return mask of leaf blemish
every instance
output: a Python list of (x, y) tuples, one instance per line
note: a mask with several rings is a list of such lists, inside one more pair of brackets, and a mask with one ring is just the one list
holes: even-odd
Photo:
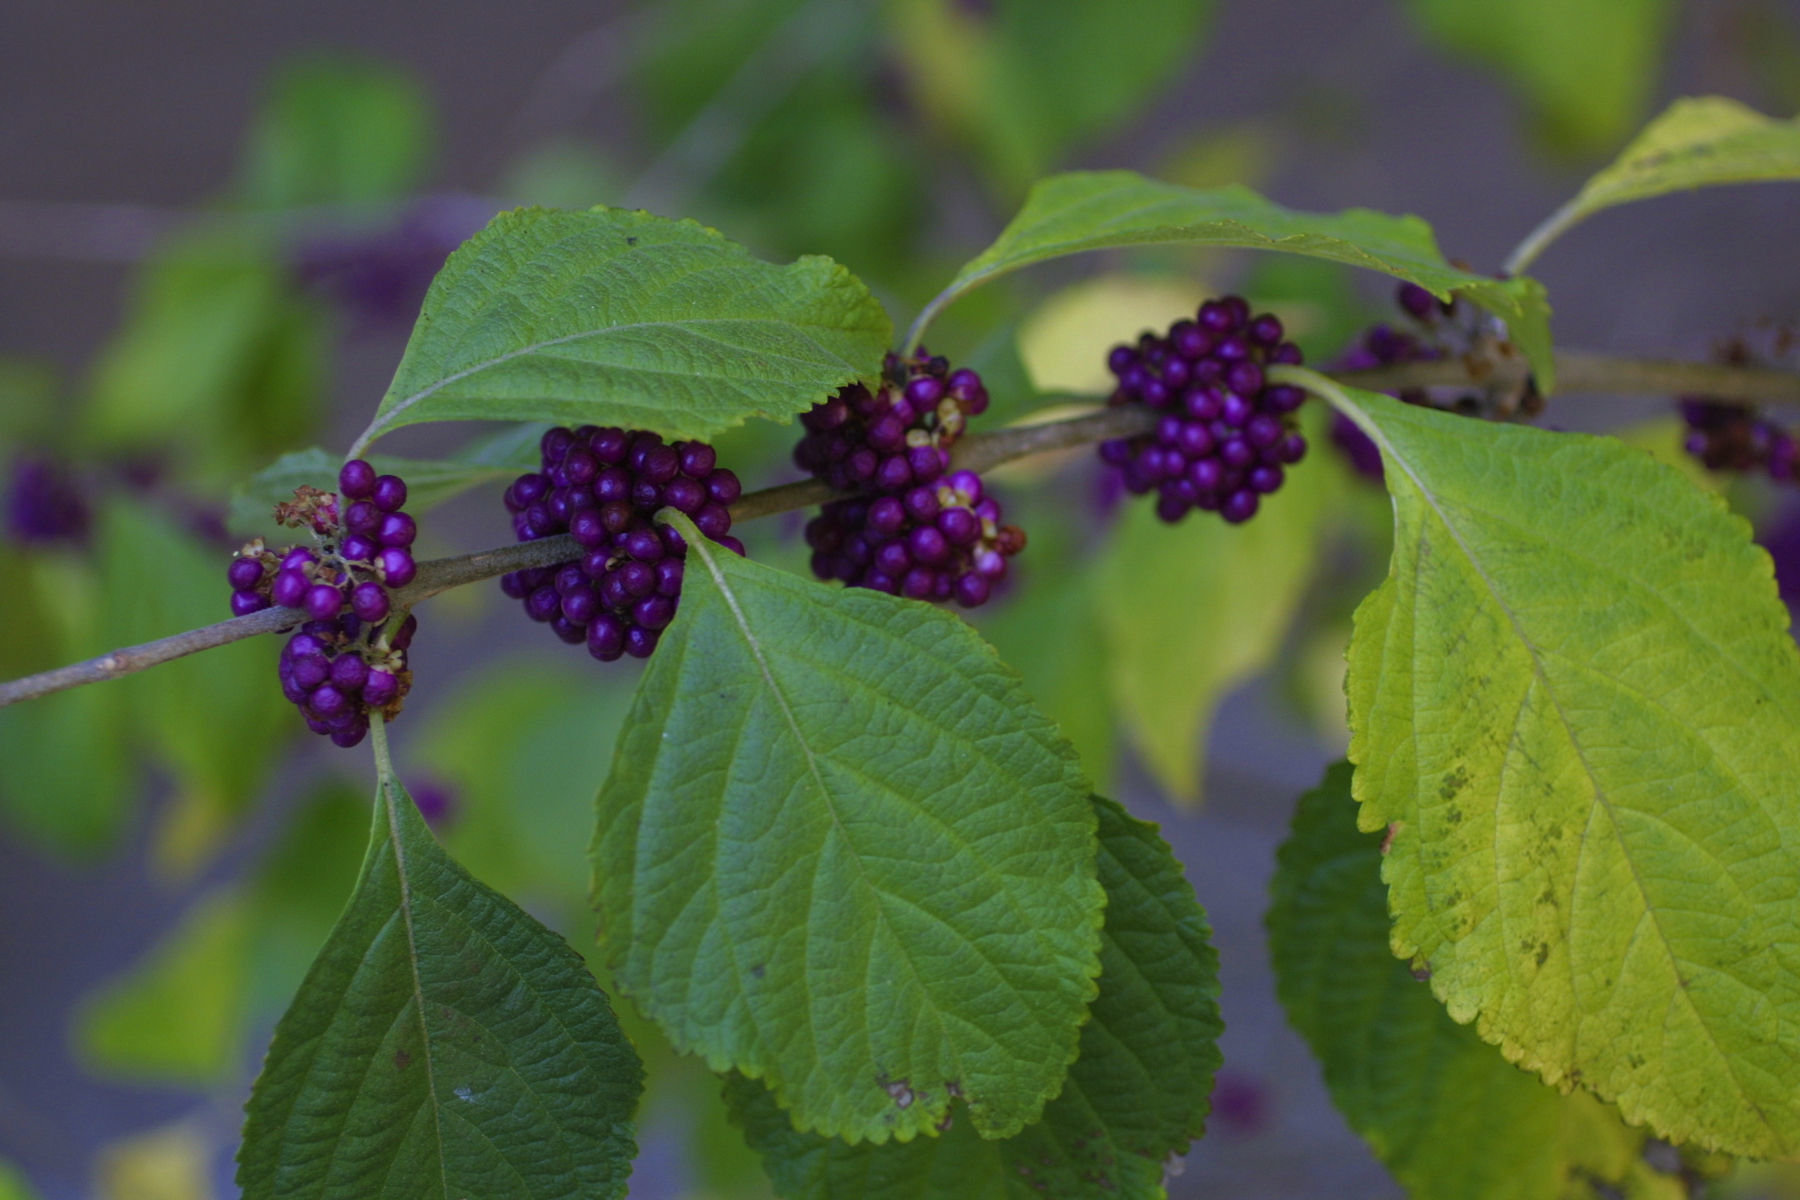
[(412, 1057), (410, 1053), (404, 1050), (397, 1050), (393, 1057), (394, 1066), (399, 1070), (405, 1070), (410, 1064)]
[(878, 1077), (877, 1081), (893, 1102), (897, 1108), (903, 1110), (909, 1108), (914, 1101), (915, 1095), (910, 1086), (910, 1081), (906, 1079), (895, 1080), (889, 1081)]

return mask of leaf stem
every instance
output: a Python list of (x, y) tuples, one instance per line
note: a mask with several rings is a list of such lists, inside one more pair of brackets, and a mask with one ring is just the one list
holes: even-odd
[(369, 734), (378, 778), (378, 793), (385, 803), (391, 803), (388, 785), (394, 775), (386, 729), (386, 718), (378, 711), (371, 714)]
[[(1557, 370), (1563, 382), (1558, 398), (1577, 392), (1707, 395), (1724, 399), (1800, 406), (1800, 372), (1687, 362), (1632, 359), (1566, 351), (1557, 356)], [(288, 609), (269, 609), (0, 684), (0, 707), (75, 687), (128, 675), (187, 655), (258, 635), (287, 631), (305, 621), (304, 614)], [(952, 455), (955, 468), (983, 471), (1015, 459), (1148, 432), (1157, 414), (1139, 407), (1105, 407), (1055, 421), (1016, 425), (963, 438)], [(1472, 363), (1451, 359), (1347, 373), (1335, 378), (1302, 368), (1272, 367), (1270, 377), (1304, 388), (1358, 418), (1337, 383), (1373, 390), (1391, 390), (1405, 386), (1489, 385), (1527, 378), (1522, 362)], [(443, 591), (521, 570), (548, 566), (578, 557), (583, 551), (570, 535), (561, 535), (422, 563), (415, 581), (395, 594), (395, 608), (406, 608)], [(836, 495), (823, 483), (807, 479), (746, 494), (730, 509), (735, 523), (822, 504)]]
[(1581, 196), (1577, 196), (1564, 204), (1548, 216), (1515, 247), (1504, 263), (1503, 272), (1507, 277), (1515, 277), (1524, 273), (1527, 268), (1551, 242), (1588, 215), (1580, 205)]

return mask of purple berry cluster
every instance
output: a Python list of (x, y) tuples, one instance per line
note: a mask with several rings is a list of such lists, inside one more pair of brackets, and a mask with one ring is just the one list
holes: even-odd
[(529, 618), (546, 624), (566, 644), (586, 643), (590, 655), (602, 661), (649, 657), (677, 609), (684, 573), (685, 541), (673, 526), (654, 524), (654, 513), (667, 506), (687, 515), (704, 536), (742, 555), (743, 544), (730, 534), (730, 506), (742, 493), (735, 473), (717, 466), (713, 448), (698, 441), (667, 443), (656, 433), (586, 426), (550, 429), (540, 441), (541, 470), (517, 477), (503, 497), (520, 542), (569, 533), (584, 551), (580, 558), (502, 576), (504, 593), (521, 601)]
[(815, 576), (921, 600), (955, 601), (967, 608), (984, 604), (1008, 571), (1008, 559), (1023, 550), (1027, 538), (1019, 527), (1001, 524), (1001, 508), (974, 471), (949, 471), (951, 445), (962, 435), (968, 419), (985, 412), (990, 399), (976, 371), (950, 368), (946, 359), (921, 351), (909, 358), (888, 354), (878, 388), (853, 384), (801, 416), (805, 434), (794, 450), (795, 464), (838, 490), (857, 494), (827, 503), (805, 529)]
[(1762, 469), (1776, 482), (1793, 482), (1800, 467), (1800, 445), (1790, 431), (1762, 417), (1750, 406), (1690, 395), (1680, 399), (1680, 409), (1688, 430), (1685, 442), (1686, 451), (1713, 471), (1746, 472)]
[(303, 609), (313, 621), (331, 620), (347, 609), (367, 625), (385, 621), (390, 611), (389, 589), (403, 587), (417, 575), (410, 548), (417, 534), (416, 520), (402, 511), (407, 497), (407, 485), (396, 475), (378, 475), (368, 462), (355, 458), (342, 466), (336, 494), (306, 487), (297, 489), (295, 500), (277, 506), (277, 520), (291, 527), (310, 527), (316, 536), (316, 547), (294, 547), (278, 552), (267, 550), (259, 538), (241, 549), (228, 569), (233, 615), (243, 615), (274, 606)]
[(367, 732), (369, 713), (380, 709), (394, 716), (411, 682), (404, 655), (417, 621), (410, 614), (390, 636), (383, 628), (392, 611), (391, 591), (412, 582), (418, 568), (410, 550), (417, 533), (416, 521), (403, 511), (408, 487), (397, 475), (379, 475), (368, 462), (356, 458), (342, 465), (336, 493), (309, 487), (297, 488), (294, 499), (276, 506), (276, 520), (290, 527), (311, 529), (315, 545), (270, 550), (259, 537), (239, 550), (227, 570), (233, 614), (244, 615), (274, 606), (302, 610), (308, 619), (282, 652), (280, 675), (284, 694), (303, 711), (310, 728), (343, 746), (357, 745)]
[(381, 711), (388, 721), (397, 716), (412, 680), (405, 655), (418, 623), (411, 613), (388, 635), (379, 624), (366, 623), (350, 612), (333, 618), (309, 620), (289, 640), (281, 654), (279, 675), (284, 695), (301, 710), (311, 731), (330, 737), (337, 746), (348, 748), (359, 744), (367, 734), (371, 712)]
[(1268, 382), (1265, 367), (1302, 362), (1300, 348), (1285, 340), (1281, 321), (1270, 313), (1254, 315), (1244, 298), (1232, 295), (1202, 303), (1194, 319), (1176, 321), (1161, 338), (1146, 331), (1134, 346), (1120, 345), (1111, 350), (1107, 364), (1119, 382), (1109, 404), (1140, 404), (1161, 414), (1153, 433), (1101, 443), (1101, 461), (1121, 470), (1126, 489), (1135, 494), (1158, 493), (1157, 512), (1162, 521), (1176, 522), (1193, 510), (1214, 511), (1231, 524), (1254, 517), (1263, 496), (1279, 490), (1285, 479), (1285, 468), (1303, 459), (1308, 445), (1291, 417), (1306, 397), (1300, 388)]

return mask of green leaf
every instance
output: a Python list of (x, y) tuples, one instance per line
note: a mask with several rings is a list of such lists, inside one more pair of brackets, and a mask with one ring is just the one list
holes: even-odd
[(634, 1150), (631, 1118), (643, 1078), (640, 1064), (588, 971), (568, 945), (501, 896), (471, 878), (440, 850), (397, 779), (382, 773), (369, 849), (355, 894), (278, 1028), (249, 1105), (237, 1179), (248, 1199), (405, 1197), (561, 1200), (566, 1197), (623, 1196)]
[(392, 384), (357, 447), (394, 428), (423, 421), (458, 419), (534, 419), (651, 429), (666, 436), (708, 438), (755, 415), (785, 421), (839, 387), (876, 371), (893, 333), (885, 312), (860, 281), (830, 259), (810, 255), (784, 267), (763, 262), (705, 226), (625, 210), (598, 208), (578, 213), (525, 209), (501, 214), (452, 255), (434, 282)]
[(1390, 952), (1386, 891), (1380, 879), (1380, 836), (1357, 831), (1349, 764), (1339, 763), (1299, 802), (1290, 837), (1280, 850), (1268, 925), (1278, 993), (1291, 1021), (1320, 1059), (1334, 1104), (1412, 1195), (1426, 1200), (1535, 1200), (1603, 1194), (1676, 1200), (1688, 1194), (1680, 1179), (1656, 1173), (1642, 1159), (1647, 1132), (1624, 1125), (1614, 1110), (1580, 1089), (1563, 1096), (1510, 1063), (1472, 1029), (1453, 1021), (1423, 983)]
[(1580, 221), (1607, 208), (1683, 190), (1728, 184), (1800, 179), (1800, 118), (1772, 120), (1733, 100), (1717, 96), (1679, 99), (1642, 131), (1611, 164), (1589, 179), (1577, 196), (1545, 222), (1514, 252), (1509, 266), (1522, 271), (1552, 240)]
[(1441, 298), (1462, 294), (1507, 321), (1513, 340), (1529, 358), (1545, 391), (1554, 385), (1547, 303), (1541, 284), (1524, 276), (1504, 281), (1454, 267), (1441, 258), (1429, 225), (1416, 216), (1396, 217), (1359, 208), (1332, 214), (1302, 213), (1279, 206), (1242, 187), (1195, 189), (1165, 183), (1123, 170), (1059, 174), (1034, 187), (1022, 210), (989, 247), (962, 268), (949, 286), (920, 314), (909, 340), (915, 342), (937, 312), (970, 289), (1013, 270), (1074, 253), (1153, 244), (1255, 248), (1305, 255), (1378, 271), (1418, 284)]
[(290, 62), (279, 69), (252, 129), (244, 158), (242, 193), (250, 203), (273, 208), (317, 204), (364, 204), (403, 196), (420, 182), (435, 140), (430, 102), (419, 83), (387, 64), (319, 55)]
[[(508, 482), (539, 464), (537, 440), (545, 426), (529, 422), (475, 442), (451, 459), (434, 461), (371, 454), (367, 460), (380, 472), (400, 475), (408, 483), (407, 511), (418, 515), (466, 491), (490, 484)], [(286, 453), (233, 491), (228, 520), (233, 531), (274, 536), (280, 532), (271, 517), (275, 504), (292, 499), (296, 486), (307, 485), (335, 492), (338, 471), (344, 460), (317, 446)]]
[(367, 800), (335, 780), (306, 799), (244, 886), (220, 889), (197, 901), (142, 959), (86, 997), (72, 1027), (77, 1050), (88, 1068), (113, 1078), (194, 1087), (223, 1084), (239, 1077), (249, 1030), (281, 1014), (328, 936), (356, 879), (361, 856), (357, 842), (368, 824)]
[[(1082, 570), (1040, 571), (1041, 562), (1034, 562), (1032, 578), (982, 623), (982, 632), (1007, 664), (1018, 670), (1032, 699), (1052, 718), (1077, 752), (1085, 772), (1095, 783), (1112, 780), (1117, 750), (1113, 712), (1106, 695), (1106, 648), (1093, 634), (1095, 607), (1092, 574)], [(1033, 525), (1033, 547), (1034, 557), (1040, 549)]]
[[(158, 831), (155, 853), (159, 864), (179, 874), (197, 865), (255, 799), (275, 761), (266, 753), (245, 753), (245, 747), (269, 747), (298, 728), (291, 706), (284, 701), (276, 682), (274, 646), (262, 638), (215, 648), (105, 686), (119, 691), (130, 707), (133, 736), (143, 754), (171, 769), (179, 790)], [(103, 601), (103, 626), (107, 646), (133, 645), (225, 619), (224, 556), (204, 547), (149, 506), (121, 500), (103, 511), (97, 533)]]
[(81, 436), (105, 451), (149, 451), (170, 456), (191, 472), (195, 463), (211, 474), (237, 476), (244, 461), (268, 455), (309, 435), (323, 390), (322, 369), (327, 350), (321, 309), (296, 294), (286, 266), (272, 248), (252, 237), (228, 230), (182, 235), (158, 250), (135, 281), (123, 325), (96, 360)]
[(1395, 828), (1383, 869), (1396, 919), (1394, 951), (1432, 971), (1432, 989), (1455, 1016), (1553, 1084), (1580, 1082), (1668, 1138), (1764, 1158), (1800, 1151), (1800, 1036), (1800, 886), (1787, 851), (1800, 842), (1800, 663), (1766, 553), (1751, 544), (1748, 524), (1667, 467), (1611, 439), (1471, 421), (1317, 381), (1381, 447), (1396, 517), (1395, 549), (1387, 580), (1358, 609), (1349, 660), (1350, 749), (1363, 829)]
[(1214, 5), (1190, 0), (1120, 0), (1101, 6), (1078, 0), (1002, 0), (985, 15), (948, 0), (923, 0), (897, 8), (891, 46), (905, 67), (923, 108), (975, 146), (974, 162), (999, 188), (1014, 196), (1086, 141), (1132, 118), (1193, 59)]
[(1514, 0), (1499, 6), (1483, 0), (1408, 0), (1408, 6), (1428, 34), (1456, 53), (1494, 66), (1521, 96), (1545, 137), (1561, 151), (1586, 154), (1611, 149), (1639, 120), (1656, 89), (1666, 35), (1679, 6), (1671, 0)]
[(202, 899), (142, 963), (89, 998), (74, 1020), (74, 1037), (79, 1054), (88, 1068), (118, 1078), (200, 1087), (225, 1081), (238, 1070), (246, 1031), (247, 956), (257, 929), (238, 892), (225, 888)]
[(35, 1200), (38, 1194), (29, 1184), (23, 1175), (4, 1160), (0, 1160), (0, 1200)]
[(413, 731), (411, 757), (449, 785), (458, 803), (444, 841), (474, 875), (527, 903), (549, 902), (580, 916), (585, 938), (588, 931), (585, 849), (593, 827), (594, 780), (603, 777), (630, 700), (632, 679), (601, 679), (585, 654), (572, 663), (559, 642), (538, 655), (514, 654), (460, 682), (452, 695), (441, 697), (425, 728)]
[(1279, 649), (1316, 567), (1319, 536), (1335, 476), (1313, 464), (1300, 464), (1280, 492), (1267, 497), (1255, 519), (1235, 527), (1202, 512), (1172, 527), (1161, 521), (1148, 501), (1128, 504), (1099, 568), (1098, 619), (1104, 640), (1111, 695), (1123, 725), (1161, 787), (1178, 800), (1195, 803), (1200, 797), (1205, 740), (1214, 710), (1226, 693), (1268, 667)]
[(991, 1138), (1022, 1129), (1062, 1083), (1094, 985), (1103, 894), (1093, 875), (1094, 818), (1073, 752), (1027, 699), (1019, 680), (961, 620), (930, 606), (868, 591), (833, 589), (723, 553), (681, 521), (690, 551), (682, 605), (644, 676), (600, 798), (594, 858), (602, 940), (617, 981), (682, 1049), (765, 1081), (802, 1128), (852, 1140), (910, 1139), (943, 1119), (953, 1084), (969, 1101), (975, 1127)]
[[(94, 858), (114, 846), (130, 813), (136, 773), (128, 751), (129, 713), (125, 695), (114, 686), (77, 688), (0, 709), (0, 815), (10, 830), (49, 852), (71, 858)], [(0, 544), (0, 585), (8, 599), (6, 620), (0, 623), (0, 673), (13, 678), (99, 654), (111, 648), (99, 627), (100, 580), (83, 554), (32, 551)]]
[(962, 1119), (940, 1136), (883, 1145), (855, 1145), (796, 1130), (765, 1088), (736, 1074), (727, 1078), (726, 1097), (782, 1195), (793, 1200), (823, 1200), (854, 1195), (866, 1200), (905, 1200), (926, 1195), (1001, 1197), (1032, 1200), (1042, 1197), (1162, 1197), (1163, 1162), (1201, 1134), (1218, 1057), (1217, 963), (1204, 914), (1171, 851), (1152, 825), (1134, 820), (1116, 803), (1096, 797), (1093, 802), (1099, 824), (1098, 876), (1107, 893), (1100, 990), (1081, 1035), (1080, 1052), (1061, 1093), (1046, 1106), (1041, 1121), (1004, 1140), (985, 1140)]

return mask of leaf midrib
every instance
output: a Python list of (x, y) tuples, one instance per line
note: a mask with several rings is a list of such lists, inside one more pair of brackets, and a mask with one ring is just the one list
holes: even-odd
[(451, 1195), (447, 1174), (447, 1162), (443, 1150), (445, 1142), (441, 1109), (436, 1088), (431, 1036), (425, 1020), (426, 1004), (419, 964), (419, 953), (413, 922), (411, 888), (392, 780), (383, 778), (380, 788), (388, 822), (390, 847), (394, 856), (399, 893), (399, 905), (407, 940), (407, 961), (418, 1022), (422, 1057), (425, 1069), (428, 1095), (439, 1152), (437, 1156), (442, 1194), (447, 1197)]
[[(743, 316), (739, 317), (687, 318), (607, 325), (533, 343), (477, 363), (439, 379), (399, 401), (380, 415), (380, 429), (393, 428), (397, 416), (446, 387), (520, 357), (541, 352), (554, 347), (590, 338), (632, 331), (670, 327), (684, 329), (711, 324), (729, 324), (772, 325), (788, 328), (802, 327), (798, 322), (776, 317)], [(693, 376), (691, 370), (669, 373)]]
[[(751, 628), (734, 592), (725, 578), (704, 538), (691, 527), (683, 532), (690, 550), (699, 557), (728, 608), (768, 690), (773, 695), (793, 737), (802, 750), (808, 769), (829, 814), (835, 834), (852, 847), (850, 858), (863, 885), (877, 900), (874, 910), (877, 918), (884, 926), (889, 924), (882, 898), (886, 894), (871, 881), (851, 838), (840, 819), (834, 799), (821, 771), (815, 754), (802, 729), (763, 652), (760, 640)], [(902, 954), (921, 996), (931, 995), (910, 955)], [(955, 1058), (958, 1077), (967, 1077), (961, 1052), (952, 1039), (945, 1037), (946, 1050)], [(942, 1015), (933, 1007), (933, 1014), (942, 1025)], [(895, 944), (904, 946), (904, 938), (893, 937)], [(869, 938), (871, 956), (874, 939)]]

